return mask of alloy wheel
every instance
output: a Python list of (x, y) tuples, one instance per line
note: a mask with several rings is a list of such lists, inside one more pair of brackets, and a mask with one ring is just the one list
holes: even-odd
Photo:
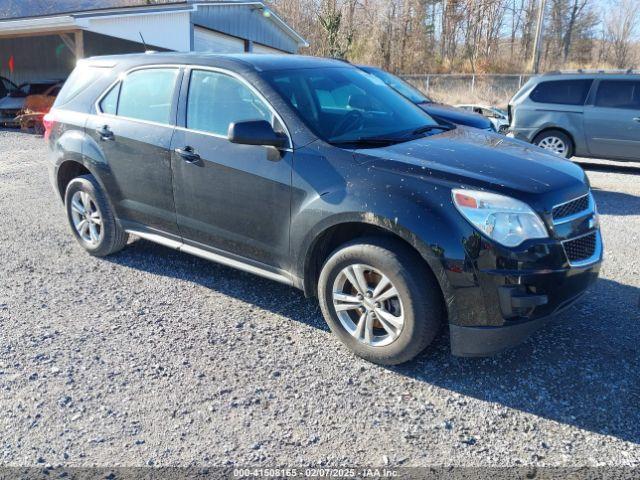
[(102, 224), (103, 225), (101, 213), (94, 199), (87, 193), (83, 191), (78, 191), (73, 194), (71, 201), (71, 214), (74, 227), (81, 239), (92, 247), (97, 246), (102, 238), (103, 232)]
[(568, 151), (568, 147), (564, 141), (560, 138), (553, 136), (549, 136), (542, 139), (538, 144), (538, 146), (544, 149), (552, 152), (556, 154), (561, 156), (566, 157)]
[(373, 347), (380, 347), (388, 345), (395, 341), (401, 333), (404, 326), (404, 310), (398, 291), (389, 278), (378, 270), (370, 266), (362, 264), (353, 264), (344, 268), (336, 277), (333, 287), (333, 306), (342, 325), (348, 333), (360, 342)]

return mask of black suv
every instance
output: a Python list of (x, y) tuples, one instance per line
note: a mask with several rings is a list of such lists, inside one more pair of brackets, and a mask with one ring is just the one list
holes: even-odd
[(73, 235), (91, 255), (105, 256), (124, 248), (130, 234), (294, 286), (317, 298), (331, 330), (359, 356), (385, 365), (409, 361), (432, 341), (443, 323), (448, 323), (453, 354), (472, 356), (490, 354), (518, 343), (555, 313), (573, 303), (597, 277), (603, 253), (595, 205), (586, 176), (580, 167), (529, 144), (472, 128), (440, 124), (414, 104), (365, 72), (339, 61), (295, 56), (174, 54), (166, 53), (105, 57), (82, 61), (64, 86), (45, 122), (53, 184), (64, 202)]

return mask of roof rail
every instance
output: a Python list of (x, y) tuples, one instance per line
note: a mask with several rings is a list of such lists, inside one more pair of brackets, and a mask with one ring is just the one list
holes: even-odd
[(555, 75), (560, 75), (564, 74), (568, 75), (585, 74), (589, 74), (593, 75), (596, 74), (634, 74), (632, 75), (640, 74), (640, 70), (631, 68), (629, 69), (588, 69), (566, 70), (558, 70), (546, 72), (543, 74), (544, 76)]

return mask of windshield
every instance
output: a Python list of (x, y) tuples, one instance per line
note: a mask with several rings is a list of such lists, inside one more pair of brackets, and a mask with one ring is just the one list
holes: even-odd
[(365, 68), (364, 71), (373, 75), (380, 79), (396, 91), (410, 100), (414, 103), (418, 104), (421, 103), (432, 103), (432, 100), (423, 94), (417, 89), (408, 83), (396, 76), (385, 71), (372, 68)]
[(403, 137), (419, 128), (439, 125), (430, 116), (385, 85), (382, 81), (360, 70), (350, 67), (267, 71), (262, 74), (270, 84), (298, 113), (307, 126), (319, 137), (330, 143), (358, 142), (364, 139), (384, 141), (391, 138), (409, 140)]

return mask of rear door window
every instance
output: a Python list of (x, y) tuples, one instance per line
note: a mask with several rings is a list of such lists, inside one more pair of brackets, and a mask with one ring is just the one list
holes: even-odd
[(640, 110), (640, 81), (629, 81), (607, 80), (600, 82), (596, 98), (595, 105), (599, 107), (621, 109), (625, 109)]
[(576, 80), (565, 80), (541, 82), (535, 87), (530, 96), (531, 100), (537, 103), (541, 103), (567, 105), (584, 105), (593, 81), (592, 79), (580, 79)]
[[(174, 93), (179, 71), (177, 68), (153, 68), (155, 69), (138, 70), (127, 75), (121, 83), (117, 108), (117, 116), (164, 124), (170, 124)], [(103, 101), (112, 93), (110, 92)]]

